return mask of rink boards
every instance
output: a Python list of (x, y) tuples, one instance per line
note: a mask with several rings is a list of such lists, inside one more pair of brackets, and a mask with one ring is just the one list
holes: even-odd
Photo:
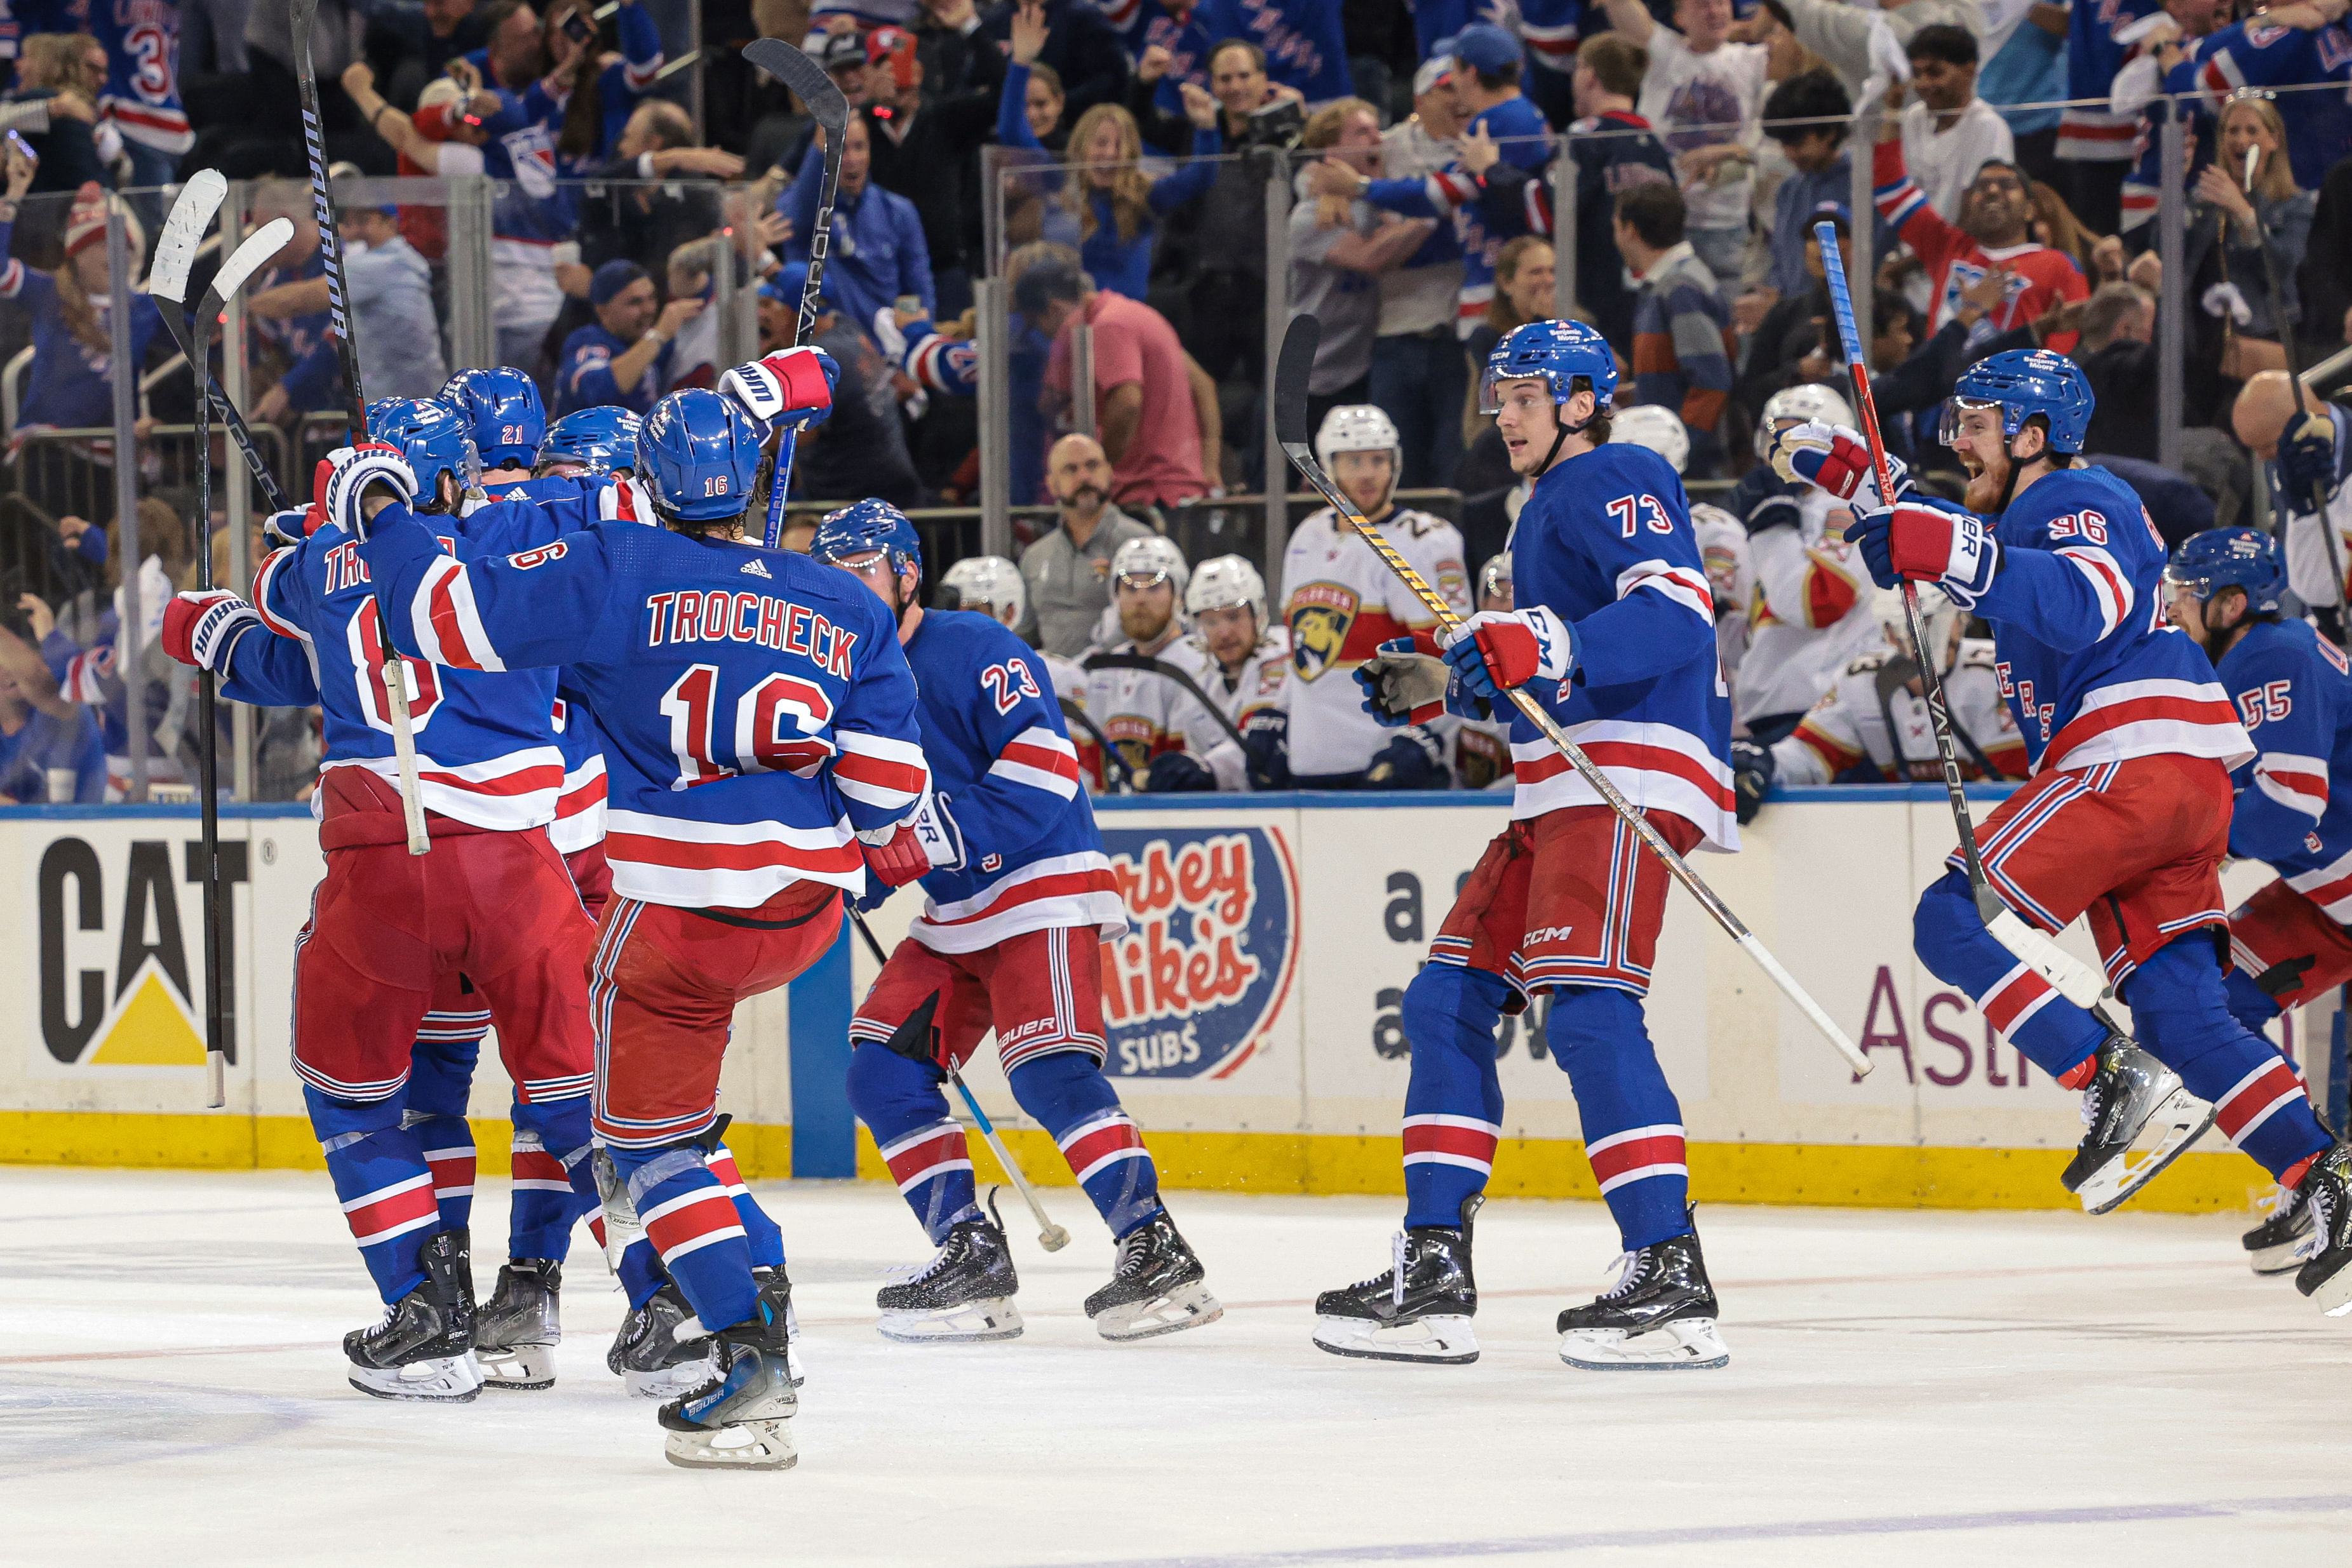
[[(1108, 1066), (1171, 1185), (1275, 1192), (1400, 1192), (1398, 1120), (1408, 1069), (1397, 1008), (1463, 876), (1507, 817), (1501, 796), (1286, 796), (1099, 803), (1104, 834), (1129, 911), (1130, 932), (1104, 950)], [(1875, 1071), (1860, 1081), (1679, 889), (1670, 895), (1648, 1014), (1653, 1036), (1683, 1106), (1695, 1196), (1711, 1201), (1969, 1207), (2067, 1207), (2055, 1178), (2081, 1132), (2075, 1107), (1910, 955), (1910, 909), (1953, 841), (1941, 789), (1892, 787), (1799, 791), (1769, 806), (1738, 855), (1698, 855), (1698, 870), (1868, 1051)], [(222, 822), (234, 941), (234, 1061), (226, 1111), (205, 1111), (194, 810), (0, 810), (0, 877), (17, 888), (16, 926), (0, 951), (0, 1008), (14, 1008), (16, 1047), (0, 1051), (0, 1161), (236, 1167), (318, 1164), (288, 1049), (293, 949), (322, 864), (310, 819), (281, 808), (245, 808)], [(847, 1011), (874, 967), (858, 949), (852, 960), (740, 1009), (722, 1084), (732, 1147), (752, 1176), (850, 1175), (850, 1129), (839, 1086)], [(1499, 1069), (1508, 1103), (1493, 1190), (1522, 1196), (1595, 1197), (1567, 1077), (1550, 1057), (1541, 1010), (1505, 1025)], [(2244, 1208), (2261, 1173), (2215, 1141), (2185, 1157), (2139, 1201), (2149, 1208)], [(1033, 1176), (1068, 1182), (1052, 1143), (1021, 1118), (986, 1052), (969, 1076)], [(486, 1174), (503, 1170), (508, 1082), (486, 1052), (472, 1106)], [(918, 904), (902, 894), (873, 919), (886, 945), (902, 934)], [(2233, 904), (2271, 875), (2242, 865), (2226, 877)], [(862, 1130), (856, 1134), (856, 1174), (885, 1175)], [(2079, 923), (2064, 945), (2096, 962)]]

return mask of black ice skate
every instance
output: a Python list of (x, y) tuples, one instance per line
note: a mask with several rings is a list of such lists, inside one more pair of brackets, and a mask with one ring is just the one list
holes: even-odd
[(674, 1399), (714, 1379), (717, 1372), (711, 1361), (712, 1343), (695, 1320), (690, 1307), (674, 1282), (665, 1282), (646, 1303), (627, 1313), (607, 1354), (607, 1368), (624, 1379), (627, 1394), (633, 1397)]
[(2087, 1213), (2103, 1214), (2121, 1205), (2158, 1176), (2213, 1124), (2214, 1108), (2187, 1092), (2179, 1077), (2126, 1035), (2113, 1031), (2097, 1051), (2095, 1074), (2083, 1094), (2082, 1113), (2087, 1131), (2061, 1179), (2066, 1189), (2076, 1194)]
[(1663, 1370), (1718, 1368), (1727, 1364), (1728, 1354), (1716, 1329), (1718, 1309), (1705, 1267), (1696, 1229), (1689, 1234), (1653, 1244), (1625, 1256), (1623, 1270), (1614, 1286), (1589, 1305), (1563, 1310), (1555, 1325), (1562, 1336), (1561, 1359), (1570, 1365), (1589, 1370)]
[(772, 1267), (754, 1267), (751, 1271), (761, 1299), (769, 1304), (775, 1316), (785, 1324), (787, 1339), (787, 1361), (792, 1385), (796, 1389), (804, 1385), (805, 1375), (797, 1348), (801, 1337), (796, 1314), (791, 1301), (791, 1284), (785, 1267), (779, 1265)]
[(788, 1329), (761, 1301), (753, 1318), (713, 1335), (712, 1376), (701, 1385), (660, 1408), (657, 1418), (665, 1432), (665, 1452), (669, 1463), (683, 1468), (780, 1471), (796, 1464), (797, 1452), (785, 1424), (798, 1409), (788, 1366)]
[(2310, 1212), (2313, 1229), (2308, 1257), (2296, 1274), (2296, 1289), (2332, 1317), (2352, 1312), (2352, 1145), (2339, 1141), (2313, 1162), (2299, 1188)]
[(352, 1331), (344, 1339), (350, 1385), (364, 1393), (386, 1399), (466, 1402), (475, 1399), (483, 1385), (483, 1375), (473, 1354), (474, 1306), (463, 1231), (438, 1232), (424, 1244), (419, 1260), (426, 1280), (387, 1310), (382, 1322), (371, 1329)]
[(560, 1310), (561, 1266), (552, 1260), (512, 1260), (501, 1267), (493, 1299), (478, 1309), (474, 1340), (476, 1354), (488, 1388), (529, 1390), (551, 1387), (556, 1380), (552, 1347), (561, 1341)]
[(2314, 1230), (2311, 1210), (2304, 1188), (2279, 1190), (2271, 1211), (2262, 1223), (2242, 1235), (2242, 1243), (2248, 1253), (2252, 1270), (2258, 1275), (2270, 1276), (2295, 1272), (2307, 1253), (2307, 1242)]
[(1120, 1239), (1112, 1281), (1088, 1297), (1084, 1308), (1103, 1338), (1121, 1342), (1153, 1337), (1206, 1324), (1222, 1317), (1222, 1306), (1204, 1285), (1204, 1270), (1164, 1209)]
[(1025, 1326), (1013, 1300), (1019, 1283), (1001, 1220), (994, 1217), (992, 1192), (990, 1215), (956, 1223), (931, 1260), (908, 1279), (882, 1287), (876, 1299), (882, 1313), (877, 1327), (884, 1336), (902, 1343), (983, 1343), (1019, 1337)]
[(1471, 1323), (1476, 1309), (1476, 1291), (1472, 1268), (1472, 1221), (1484, 1198), (1474, 1195), (1463, 1203), (1461, 1227), (1409, 1227), (1392, 1238), (1392, 1267), (1382, 1274), (1345, 1288), (1324, 1291), (1317, 1298), (1313, 1343), (1328, 1353), (1349, 1357), (1454, 1364), (1473, 1364), (1480, 1354)]

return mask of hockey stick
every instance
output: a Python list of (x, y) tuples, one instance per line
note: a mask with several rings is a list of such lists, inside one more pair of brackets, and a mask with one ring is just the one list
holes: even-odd
[[(810, 259), (794, 331), (793, 347), (805, 346), (813, 335), (826, 261), (849, 111), (845, 96), (816, 60), (781, 39), (762, 37), (745, 44), (742, 57), (798, 96), (824, 131), (825, 142), (818, 204), (810, 242)], [(766, 549), (779, 548), (798, 430), (781, 432), (771, 470), (768, 507), (762, 538)]]
[[(325, 155), (311, 43), (318, 0), (290, 0), (291, 29), (297, 55), (305, 149), (329, 295), (330, 329), (335, 338), (347, 388), (352, 441), (356, 445), (369, 439), (365, 397), (348, 303), (349, 296), (342, 244), (338, 231)], [(422, 856), (432, 848), (421, 800), (416, 748), (408, 696), (406, 662), (391, 649), (389, 635), (384, 637), (382, 681), (394, 738), (397, 778), (410, 855)]]
[[(1982, 862), (1953, 738), (1953, 726), (1937, 666), (1930, 658), (1916, 584), (1906, 579), (1901, 588), (1907, 625), (1937, 747), (1942, 773), (1975, 905), (1989, 932), (2010, 952), (2025, 962), (2077, 1007), (2096, 1010), (2107, 991), (2104, 978), (2024, 923), (1990, 887)], [(1833, 225), (1824, 222), (1814, 226), (1822, 247), (1828, 291), (1856, 394), (1856, 409), (1883, 505), (1893, 506), (1895, 491), (1869, 382), (1869, 374)]]
[(1101, 653), (1087, 656), (1082, 666), (1089, 672), (1106, 669), (1124, 669), (1161, 675), (1169, 679), (1195, 698), (1236, 746), (1247, 749), (1241, 732), (1197, 683), (1181, 669), (1148, 654)]
[[(1513, 687), (1507, 695), (1517, 710), (1558, 748), (1580, 778), (1633, 830), (1645, 846), (1838, 1051), (1858, 1078), (1870, 1072), (1871, 1063), (1850, 1038), (1675, 851), (1526, 689)], [(1280, 350), (1274, 383), (1277, 438), (1288, 460), (1431, 613), (1444, 632), (1459, 633), (1465, 621), (1339, 489), (1307, 444), (1307, 413), (1309, 377), (1321, 330), (1315, 316), (1301, 313), (1291, 319)]]
[[(192, 322), (181, 319), (176, 310), (159, 311), (163, 323), (190, 365), (192, 378), (203, 381), (200, 393), (219, 413), (254, 477), (267, 508), (273, 513), (287, 509), (283, 492), (254, 443), (250, 430), (209, 368), (210, 330), (226, 299), (290, 240), (294, 229), (290, 220), (280, 217), (248, 237), (218, 268)], [(150, 287), (152, 297), (185, 308), (186, 289), (197, 246), (225, 195), (226, 183), (216, 172), (208, 170), (191, 177), (166, 219), (156, 249)]]
[[(948, 1082), (954, 1085), (986, 1141), (1040, 1227), (1038, 1241), (1045, 1251), (1060, 1251), (1069, 1241), (1067, 1230), (1050, 1220), (993, 1125), (965, 1082), (952, 1060), (939, 1055), (928, 1042), (931, 1031), (926, 1028), (915, 1031), (923, 1040), (892, 1039), (886, 1042), (894, 1052), (942, 1070)], [(887, 958), (863, 915), (852, 906), (848, 908), (849, 916), (878, 966), (887, 966)], [(937, 998), (925, 1002), (922, 1011), (927, 1014)]]
[(1102, 730), (1075, 700), (1057, 695), (1057, 704), (1066, 719), (1074, 721), (1084, 729), (1097, 746), (1104, 759), (1105, 787), (1108, 792), (1116, 779), (1122, 793), (1135, 794), (1131, 772)]

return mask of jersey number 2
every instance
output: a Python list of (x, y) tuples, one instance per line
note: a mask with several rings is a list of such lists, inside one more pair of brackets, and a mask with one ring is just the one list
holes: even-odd
[(823, 735), (835, 711), (824, 692), (812, 684), (782, 674), (769, 674), (743, 695), (736, 703), (732, 756), (722, 758), (715, 752), (714, 720), (719, 672), (714, 664), (698, 664), (680, 675), (660, 700), (660, 710), (669, 722), (672, 749), (679, 769), (671, 788), (683, 789), (740, 773), (784, 770), (805, 779), (835, 755), (835, 746)]
[(982, 683), (989, 692), (998, 715), (1009, 713), (1024, 696), (1043, 699), (1043, 694), (1025, 662), (1017, 659), (985, 667), (981, 673)]

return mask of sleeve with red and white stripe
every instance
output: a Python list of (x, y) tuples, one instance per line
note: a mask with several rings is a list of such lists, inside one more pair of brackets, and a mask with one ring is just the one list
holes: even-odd
[(2129, 623), (2137, 598), (2126, 570), (2106, 549), (2085, 545), (2050, 550), (2024, 547), (2004, 548), (1997, 572), (1977, 605), (1987, 617), (2011, 624), (2052, 648), (2069, 652), (2093, 647)]
[(665, 60), (658, 29), (643, 5), (630, 5), (620, 6), (614, 20), (624, 56), (624, 82), (630, 91), (641, 94), (651, 87), (660, 73)]
[(853, 655), (851, 684), (835, 716), (834, 730), (839, 753), (827, 767), (854, 829), (863, 834), (887, 828), (910, 818), (931, 788), (930, 771), (921, 748), (918, 687), (889, 617), (878, 600), (863, 601), (864, 624), (854, 629), (861, 653)]
[(1001, 689), (1010, 705), (1002, 715), (996, 711), (999, 688), (975, 677), (976, 730), (980, 745), (992, 751), (994, 759), (973, 786), (956, 794), (952, 808), (971, 854), (998, 854), (1010, 863), (1061, 819), (1062, 807), (1078, 798), (1084, 775), (1080, 758), (1067, 732), (1043, 656), (1006, 632), (980, 657), (1020, 667)]
[(2315, 822), (2325, 815), (2329, 800), (2329, 775), (2326, 758), (2282, 752), (2263, 751), (2252, 765), (2253, 785), (2271, 800)]
[(507, 556), (462, 560), (444, 552), (439, 541), (401, 505), (380, 512), (362, 548), (389, 636), (398, 653), (451, 667), (481, 671), (544, 667), (575, 662), (599, 644), (616, 576), (599, 531), (582, 532)]
[(977, 355), (974, 344), (948, 338), (933, 329), (924, 330), (929, 323), (917, 323), (908, 329), (909, 344), (902, 365), (908, 374), (925, 389), (950, 396), (971, 397), (977, 393)]

